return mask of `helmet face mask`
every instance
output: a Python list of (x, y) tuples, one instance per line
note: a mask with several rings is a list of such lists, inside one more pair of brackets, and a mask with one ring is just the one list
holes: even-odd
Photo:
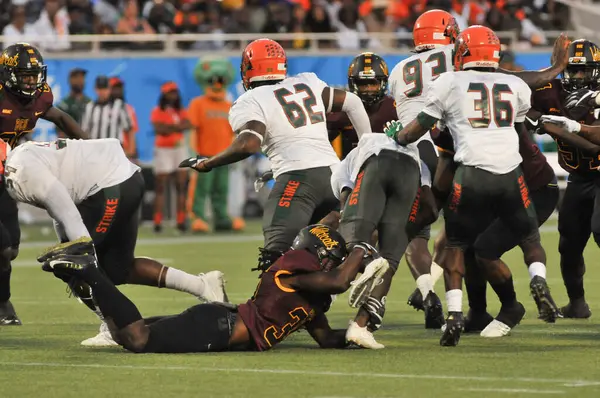
[(17, 43), (6, 48), (0, 57), (1, 78), (2, 82), (7, 89), (16, 94), (23, 97), (30, 98), (34, 97), (39, 89), (46, 83), (47, 73), (47, 67), (43, 62), (43, 57), (36, 48), (26, 43)]
[(569, 62), (562, 75), (561, 80), (564, 89), (569, 92), (578, 90), (584, 88), (595, 90), (600, 86), (600, 49), (593, 43), (587, 40), (581, 39), (572, 42), (569, 46)]
[(382, 101), (386, 94), (388, 83), (388, 67), (384, 60), (378, 55), (371, 53), (363, 53), (353, 59), (348, 71), (348, 85), (349, 91), (357, 95), (367, 107), (375, 105)]

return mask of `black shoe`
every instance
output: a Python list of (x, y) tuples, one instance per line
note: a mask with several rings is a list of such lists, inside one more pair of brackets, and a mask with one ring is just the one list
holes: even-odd
[(445, 322), (443, 313), (443, 309), (442, 304), (438, 296), (431, 290), (426, 297), (422, 304), (424, 308), (425, 316), (425, 329), (440, 329)]
[(186, 233), (188, 228), (187, 229), (187, 225), (184, 221), (184, 223), (177, 224), (177, 230), (182, 233)]
[(532, 277), (530, 284), (530, 292), (537, 306), (539, 315), (539, 319), (541, 319), (548, 323), (555, 323), (556, 319), (563, 316), (552, 297), (549, 288), (545, 279), (539, 276)]
[(409, 305), (416, 309), (418, 311), (424, 311), (425, 309), (423, 303), (423, 298), (421, 293), (419, 289), (417, 288), (409, 297), (407, 303)]
[(46, 261), (42, 267), (43, 271), (52, 272), (59, 277), (73, 277), (84, 280), (84, 273), (87, 268), (93, 267), (97, 267), (97, 264), (95, 256), (87, 254), (85, 255), (62, 255), (56, 256)]
[(21, 326), (22, 324), (21, 320), (19, 319), (11, 302), (7, 301), (0, 303), (0, 326)]
[(464, 317), (462, 312), (450, 312), (446, 320), (446, 326), (443, 332), (440, 342), (440, 346), (457, 346), (460, 339), (461, 333), (464, 329)]
[(526, 312), (524, 306), (519, 302), (515, 302), (515, 304), (508, 306), (503, 305), (500, 310), (499, 314), (495, 319), (500, 322), (506, 325), (512, 329), (518, 325), (523, 318)]
[(561, 308), (561, 311), (564, 318), (583, 319), (588, 319), (592, 314), (590, 309), (584, 298), (582, 298), (577, 300), (571, 301), (566, 306)]
[(162, 225), (160, 224), (154, 224), (153, 229), (154, 233), (161, 233), (162, 231)]
[(482, 331), (488, 325), (492, 322), (494, 318), (486, 311), (474, 311), (470, 309), (467, 316), (465, 320), (465, 326), (464, 333), (478, 333)]

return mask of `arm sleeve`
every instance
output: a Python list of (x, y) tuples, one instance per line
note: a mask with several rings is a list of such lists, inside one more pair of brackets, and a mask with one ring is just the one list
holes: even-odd
[(430, 87), (429, 87), (424, 109), (421, 111), (432, 117), (439, 120), (443, 119), (447, 106), (447, 102), (452, 89), (452, 83), (454, 75), (451, 73), (443, 73), (440, 77), (432, 82)]
[(229, 122), (232, 129), (235, 132), (239, 131), (245, 124), (251, 121), (255, 121), (263, 123), (266, 127), (267, 124), (265, 115), (262, 108), (251, 92), (248, 92), (241, 96), (232, 106), (229, 113)]
[(521, 82), (517, 98), (518, 100), (518, 105), (517, 114), (515, 118), (515, 123), (521, 123), (525, 121), (525, 117), (530, 109), (531, 107), (531, 97), (532, 93), (530, 88), (522, 81)]
[(340, 194), (343, 189), (347, 187), (348, 188), (353, 189), (355, 185), (351, 178), (354, 163), (358, 150), (354, 149), (345, 158), (334, 170), (331, 177), (331, 186), (334, 194), (339, 201), (340, 197)]
[(342, 108), (342, 111), (346, 113), (352, 124), (356, 132), (359, 139), (365, 134), (372, 133), (371, 125), (369, 117), (360, 98), (355, 93), (347, 92)]

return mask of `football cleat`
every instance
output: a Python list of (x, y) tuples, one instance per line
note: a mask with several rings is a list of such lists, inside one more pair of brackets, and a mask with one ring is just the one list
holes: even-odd
[(482, 337), (491, 338), (502, 337), (508, 335), (512, 329), (518, 325), (523, 318), (526, 312), (524, 307), (519, 301), (515, 305), (510, 307), (502, 306), (498, 315), (489, 325), (484, 328), (480, 334)]
[(209, 302), (222, 302), (226, 303), (229, 302), (225, 289), (225, 283), (224, 274), (219, 271), (211, 271), (207, 273), (202, 273), (198, 275), (203, 281), (204, 285), (204, 294), (201, 298)]
[(443, 309), (442, 304), (438, 296), (431, 290), (423, 302), (423, 304), (425, 315), (425, 329), (440, 329), (445, 322), (443, 313)]
[(97, 267), (97, 261), (95, 256), (89, 254), (73, 255), (66, 254), (62, 255), (58, 255), (45, 261), (42, 267), (43, 271), (52, 272), (56, 275), (65, 276), (69, 276), (85, 280), (83, 274), (86, 269), (90, 267)]
[(479, 333), (485, 329), (494, 319), (488, 312), (474, 311), (470, 309), (465, 320), (465, 326), (464, 333)]
[(582, 297), (582, 299), (571, 301), (565, 306), (560, 309), (564, 318), (581, 319), (588, 319), (592, 314), (590, 309), (588, 305)]
[(416, 309), (418, 311), (424, 311), (423, 300), (422, 294), (418, 288), (417, 287), (409, 297), (407, 303), (409, 305)]
[(378, 343), (375, 339), (372, 333), (366, 327), (360, 327), (355, 321), (351, 321), (347, 330), (346, 335), (346, 341), (354, 344), (363, 348), (374, 349), (382, 349), (386, 347), (382, 344)]
[(9, 300), (4, 302), (0, 303), (0, 326), (21, 326), (22, 324), (21, 320), (19, 319), (11, 302)]
[(350, 306), (354, 308), (357, 308), (363, 305), (371, 294), (374, 288), (382, 282), (382, 278), (389, 268), (389, 263), (383, 258), (380, 257), (370, 262), (365, 268), (365, 269), (361, 276), (355, 279), (351, 284), (348, 301)]
[(537, 306), (539, 314), (539, 319), (541, 319), (548, 323), (554, 323), (556, 319), (562, 317), (562, 315), (558, 307), (550, 294), (550, 290), (545, 279), (537, 275), (532, 278), (530, 285), (530, 292)]
[(38, 262), (43, 263), (47, 260), (53, 257), (60, 255), (79, 255), (86, 254), (95, 255), (94, 245), (92, 239), (89, 237), (82, 237), (75, 240), (59, 244), (46, 249), (37, 259)]
[(462, 312), (449, 312), (446, 322), (445, 327), (442, 327), (443, 332), (440, 341), (440, 346), (457, 346), (460, 339), (461, 333), (464, 329), (464, 317)]
[(113, 338), (111, 334), (107, 324), (103, 322), (100, 327), (99, 333), (95, 336), (91, 338), (85, 340), (80, 343), (82, 346), (93, 347), (105, 347), (116, 346), (118, 345)]

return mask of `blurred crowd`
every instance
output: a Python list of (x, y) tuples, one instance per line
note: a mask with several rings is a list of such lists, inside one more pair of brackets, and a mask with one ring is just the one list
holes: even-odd
[[(361, 33), (376, 32), (410, 32), (414, 22), (421, 13), (431, 8), (445, 9), (453, 13), (461, 27), (476, 24), (485, 24), (497, 31), (515, 31), (521, 41), (536, 45), (547, 44), (544, 30), (565, 30), (568, 26), (568, 8), (552, 0), (283, 0), (276, 1), (256, 0), (21, 0), (0, 0), (0, 23), (5, 45), (26, 37), (39, 36), (36, 44), (46, 51), (62, 51), (88, 45), (70, 40), (70, 35), (92, 34), (205, 33), (215, 35), (210, 41), (184, 44), (186, 48), (208, 49), (239, 48), (240, 43), (229, 42), (223, 39), (223, 33), (252, 33), (261, 34), (284, 33), (299, 33), (297, 39), (284, 43), (285, 47), (300, 49), (308, 47), (310, 43), (300, 34), (309, 32), (332, 33), (331, 39), (318, 42), (319, 47), (335, 47), (352, 50), (368, 47), (375, 49), (383, 44), (376, 39), (365, 40)], [(132, 43), (106, 43), (103, 48), (136, 48)], [(136, 45), (146, 50), (160, 43), (145, 43)]]

